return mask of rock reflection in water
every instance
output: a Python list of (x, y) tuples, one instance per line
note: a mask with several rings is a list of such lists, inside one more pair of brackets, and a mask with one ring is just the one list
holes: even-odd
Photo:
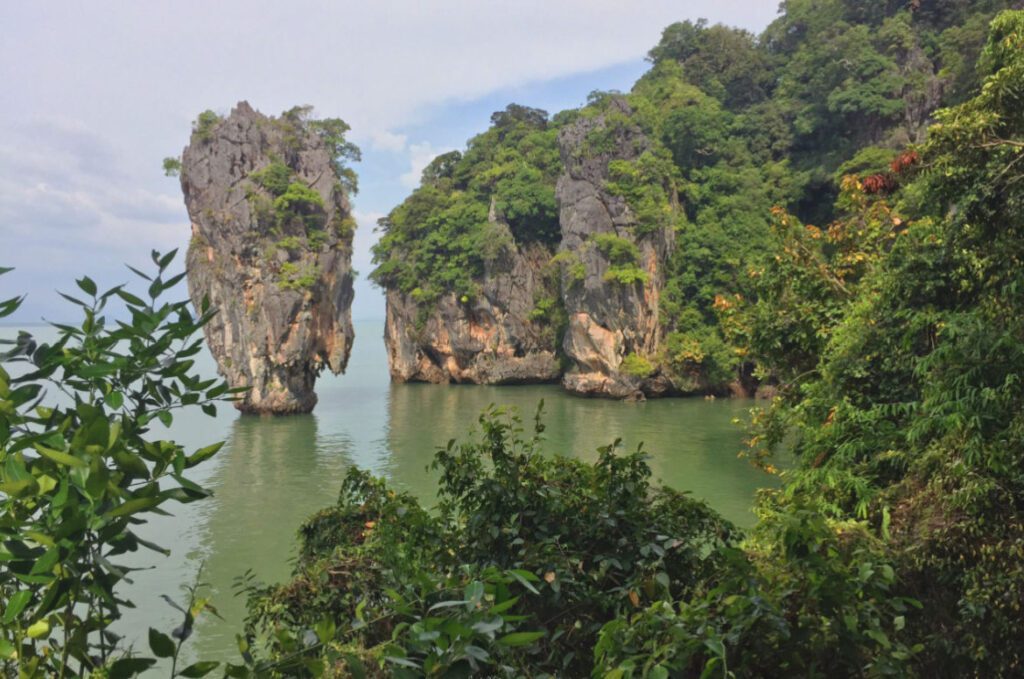
[(296, 542), (295, 537), (298, 526), (313, 512), (334, 502), (351, 458), (351, 441), (343, 435), (326, 436), (321, 434), (316, 415), (298, 415), (281, 418), (239, 417), (233, 424), (226, 446), (218, 455), (221, 465), (206, 483), (215, 494), (202, 508), (208, 513), (199, 519), (205, 524), (200, 550), (194, 556), (194, 561), (204, 560), (202, 580), (210, 584), (212, 597), (225, 621), (209, 618), (198, 629), (197, 650), (201, 657), (218, 657), (233, 645), (234, 633), (240, 630), (245, 610), (244, 597), (233, 597), (232, 582), (249, 568), (264, 582), (280, 582), (289, 575)]

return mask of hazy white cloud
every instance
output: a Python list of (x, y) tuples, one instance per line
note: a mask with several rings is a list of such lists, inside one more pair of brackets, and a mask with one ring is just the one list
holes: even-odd
[(3, 116), (76, 111), (89, 122), (102, 121), (125, 136), (145, 135), (184, 140), (188, 121), (205, 108), (226, 109), (242, 98), (270, 113), (301, 103), (313, 103), (322, 114), (343, 116), (360, 137), (383, 133), (416, 118), (424, 105), (477, 97), (499, 88), (595, 69), (640, 57), (656, 42), (663, 27), (673, 21), (701, 16), (760, 29), (775, 14), (777, 5), (773, 0), (721, 0), (712, 4), (690, 0), (520, 0), (511, 4), (470, 0), (312, 1), (283, 3), (272, 0), (168, 0), (137, 3), (97, 0), (86, 4), (69, 0), (43, 3), (4, 3), (0, 13), (6, 36), (0, 47), (0, 71), (10, 101), (21, 103), (7, 109)]
[(385, 130), (379, 130), (370, 133), (370, 143), (374, 149), (383, 151), (400, 152), (406, 149), (407, 135), (400, 134)]
[(422, 143), (411, 144), (408, 149), (409, 157), (409, 170), (398, 177), (401, 183), (407, 189), (412, 189), (418, 186), (423, 171), (435, 157), (454, 149), (448, 148), (435, 149), (430, 142), (420, 142)]

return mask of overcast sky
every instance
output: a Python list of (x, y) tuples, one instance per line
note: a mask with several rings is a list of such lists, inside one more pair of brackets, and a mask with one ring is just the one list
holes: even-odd
[(515, 0), (366, 0), (359, 2), (231, 0), (3, 2), (0, 8), (0, 89), (0, 265), (18, 268), (0, 279), (0, 299), (26, 291), (30, 297), (17, 319), (23, 322), (68, 318), (67, 307), (53, 291), (73, 289), (75, 277), (86, 273), (105, 285), (129, 280), (124, 263), (144, 264), (151, 249), (185, 248), (191, 231), (177, 181), (162, 176), (161, 159), (181, 152), (197, 112), (210, 108), (225, 114), (242, 98), (264, 113), (275, 114), (296, 104), (313, 104), (319, 116), (344, 118), (353, 127), (352, 139), (364, 149), (363, 162), (357, 165), (362, 189), (354, 201), (359, 226), (354, 265), (359, 272), (353, 316), (358, 319), (383, 318), (383, 297), (366, 282), (376, 219), (402, 200), (418, 182), (420, 169), (437, 153), (462, 146), (467, 138), (485, 129), (491, 112), (513, 101), (554, 111), (581, 104), (592, 89), (627, 89), (647, 67), (643, 58), (669, 22), (704, 17), (759, 32), (776, 14), (777, 0)]

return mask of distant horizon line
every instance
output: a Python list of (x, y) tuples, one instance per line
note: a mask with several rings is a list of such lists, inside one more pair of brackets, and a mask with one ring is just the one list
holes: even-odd
[[(76, 323), (76, 321), (65, 320), (45, 321), (47, 320), (29, 321), (4, 320), (0, 322), (0, 328), (49, 327), (55, 324), (61, 324), (63, 325)], [(382, 315), (370, 317), (366, 316), (351, 319), (353, 323), (380, 322), (386, 322), (386, 317)]]

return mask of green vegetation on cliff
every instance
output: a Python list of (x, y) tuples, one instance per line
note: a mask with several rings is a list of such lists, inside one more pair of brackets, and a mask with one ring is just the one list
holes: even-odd
[(557, 125), (549, 122), (547, 112), (511, 104), (506, 110), (492, 115), (492, 128), (471, 140), (465, 153), (455, 151), (436, 157), (424, 171), (421, 186), (405, 201), (380, 222), (384, 234), (373, 250), (377, 267), (370, 278), (383, 287), (412, 294), (414, 299), (427, 305), (448, 291), (471, 298), (478, 293), (477, 282), (482, 275), (485, 262), (496, 257), (508, 242), (508, 234), (490, 215), (507, 224), (515, 244), (538, 242), (553, 249), (559, 241), (558, 209), (553, 188), (561, 167), (556, 143)]

